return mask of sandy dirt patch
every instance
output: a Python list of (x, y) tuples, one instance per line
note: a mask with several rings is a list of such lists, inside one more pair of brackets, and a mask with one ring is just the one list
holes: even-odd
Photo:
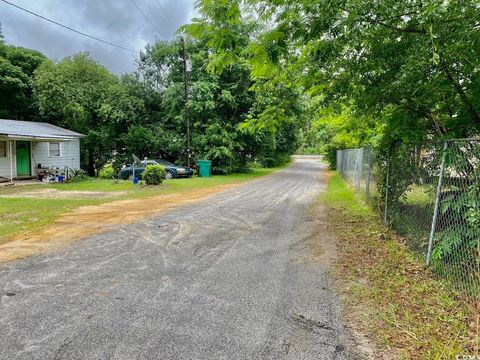
[(142, 219), (185, 205), (201, 200), (211, 195), (240, 185), (241, 183), (217, 186), (213, 188), (196, 190), (174, 194), (161, 195), (140, 199), (115, 201), (98, 205), (83, 206), (62, 215), (51, 225), (34, 232), (19, 235), (11, 241), (0, 245), (0, 263), (14, 260), (37, 254), (67, 245), (74, 241), (124, 225), (133, 223)]
[(32, 190), (14, 194), (8, 194), (0, 195), (0, 198), (13, 198), (20, 197), (46, 199), (78, 199), (101, 198), (105, 198), (119, 196), (127, 193), (124, 191), (107, 192), (87, 191), (79, 191), (61, 190), (50, 188), (42, 189)]

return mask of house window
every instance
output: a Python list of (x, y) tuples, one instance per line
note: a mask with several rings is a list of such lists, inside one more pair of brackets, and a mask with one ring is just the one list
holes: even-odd
[(0, 158), (5, 157), (7, 157), (7, 141), (0, 141)]
[(60, 157), (61, 155), (61, 143), (59, 142), (49, 142), (48, 145), (48, 151), (49, 157)]

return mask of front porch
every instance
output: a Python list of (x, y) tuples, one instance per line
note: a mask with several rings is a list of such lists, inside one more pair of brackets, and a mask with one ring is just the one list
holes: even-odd
[(70, 149), (69, 145), (72, 139), (58, 138), (30, 138), (24, 137), (20, 138), (4, 137), (0, 136), (0, 185), (6, 182), (13, 183), (18, 183), (26, 181), (36, 181), (40, 175), (44, 176), (53, 173), (52, 169), (56, 169), (59, 175), (67, 176), (68, 168), (78, 168), (76, 158), (78, 158), (78, 150), (74, 148)]
[(13, 181), (8, 178), (4, 178), (0, 177), (0, 189), (1, 187), (12, 186), (20, 186), (37, 185), (43, 183), (32, 177), (26, 178), (13, 178)]
[(68, 176), (68, 169), (80, 169), (80, 140), (84, 135), (48, 123), (0, 119), (0, 179), (10, 182), (35, 179), (48, 175)]

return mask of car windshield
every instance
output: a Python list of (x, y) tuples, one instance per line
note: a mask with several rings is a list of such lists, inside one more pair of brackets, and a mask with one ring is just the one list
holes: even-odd
[(173, 164), (168, 162), (164, 160), (157, 160), (157, 163), (161, 165), (168, 166), (174, 166)]
[(149, 165), (153, 165), (151, 164), (155, 165), (158, 164), (156, 161), (152, 160), (145, 160), (140, 163), (144, 166)]

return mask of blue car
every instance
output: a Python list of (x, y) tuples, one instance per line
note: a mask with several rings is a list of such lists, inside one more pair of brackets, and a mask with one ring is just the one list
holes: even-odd
[[(165, 178), (170, 179), (184, 177), (189, 177), (193, 175), (193, 171), (191, 168), (182, 166), (175, 165), (171, 163), (164, 160), (142, 160), (140, 166), (135, 166), (135, 176), (140, 178), (147, 165), (160, 165), (164, 166), (166, 170), (166, 174)], [(119, 178), (126, 180), (127, 179), (132, 180), (134, 176), (133, 173), (133, 165), (129, 165), (119, 171)]]

